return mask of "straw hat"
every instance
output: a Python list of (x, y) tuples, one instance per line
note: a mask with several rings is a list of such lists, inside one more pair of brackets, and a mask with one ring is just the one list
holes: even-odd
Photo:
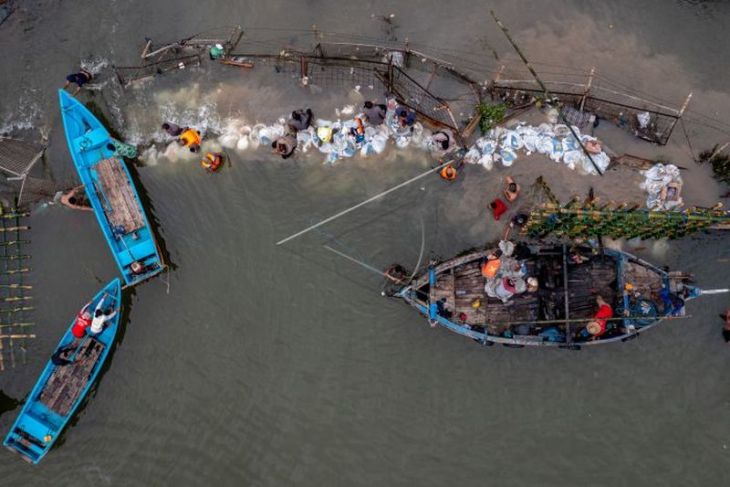
[(592, 335), (598, 335), (601, 331), (601, 326), (599, 322), (594, 320), (595, 321), (590, 321), (586, 326), (586, 330)]

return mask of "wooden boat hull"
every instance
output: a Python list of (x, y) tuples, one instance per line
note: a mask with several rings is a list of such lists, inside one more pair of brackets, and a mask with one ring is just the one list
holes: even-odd
[[(607, 249), (595, 254), (587, 247), (578, 251), (590, 256), (586, 262), (577, 263), (570, 260), (566, 246), (531, 246), (530, 258), (520, 261), (528, 275), (538, 279), (540, 286), (536, 292), (515, 295), (507, 304), (488, 296), (484, 288), (486, 280), (481, 273), (481, 264), (495, 249), (471, 252), (430, 267), (426, 272), (395, 292), (395, 296), (400, 297), (429, 319), (433, 326), (438, 325), (487, 346), (498, 343), (508, 346), (548, 346), (573, 349), (629, 340), (662, 322), (666, 318), (684, 312), (666, 304), (663, 297), (682, 295), (683, 302), (696, 297), (702, 292), (688, 283), (688, 276), (668, 272), (625, 252)], [(614, 308), (614, 317), (609, 322), (609, 331), (598, 339), (587, 338), (578, 334), (593, 317), (597, 307), (594, 299), (599, 294)], [(626, 284), (634, 286), (632, 292), (625, 292)]]
[[(155, 238), (127, 167), (121, 158), (114, 157), (114, 147), (109, 133), (85, 106), (63, 90), (59, 90), (61, 111), (68, 148), (97, 219), (126, 285), (135, 285), (161, 272), (164, 266)], [(140, 263), (144, 271), (136, 273), (130, 268), (133, 262)]]
[[(95, 309), (101, 299), (105, 299), (105, 305), (119, 310), (100, 333), (92, 336), (88, 333), (80, 340), (72, 358), (73, 364), (57, 366), (50, 359), (27, 399), (24, 406), (3, 442), (4, 446), (20, 455), (26, 461), (36, 464), (47, 454), (94, 383), (107, 357), (115, 339), (121, 314), (121, 281), (116, 277), (91, 300), (91, 310)], [(75, 317), (60, 341), (56, 350), (69, 346), (75, 341), (72, 332)]]

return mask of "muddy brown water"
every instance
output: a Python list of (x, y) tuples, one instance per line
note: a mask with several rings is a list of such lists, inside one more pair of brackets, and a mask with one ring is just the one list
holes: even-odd
[[(592, 185), (603, 199), (641, 199), (638, 174), (610, 171), (603, 179), (583, 176), (540, 158), (519, 159), (511, 169), (468, 167), (455, 185), (428, 178), (285, 246), (277, 248), (273, 242), (426, 169), (432, 161), (421, 152), (389, 150), (384, 156), (324, 166), (317, 154), (277, 161), (265, 149), (233, 153), (232, 165), (211, 178), (192, 160), (161, 160), (136, 169), (173, 264), (169, 290), (161, 278), (136, 288), (128, 300), (128, 314), (119, 343), (91, 399), (65, 432), (62, 443), (34, 468), (4, 450), (0, 456), (2, 485), (641, 485), (718, 486), (730, 483), (730, 351), (721, 341), (718, 314), (729, 305), (727, 296), (709, 296), (688, 305), (689, 319), (669, 322), (629, 343), (579, 352), (483, 347), (442, 330), (434, 330), (405, 304), (380, 297), (381, 279), (322, 249), (322, 244), (336, 237), (339, 248), (380, 268), (397, 261), (411, 268), (418, 259), (423, 225), (426, 254), (445, 257), (495, 239), (503, 229), (488, 219), (485, 208), (507, 173), (527, 183), (541, 173), (558, 195), (584, 194)], [(58, 180), (73, 182), (75, 176), (60, 128), (55, 90), (80, 59), (122, 64), (133, 62), (144, 37), (171, 40), (235, 20), (248, 27), (253, 38), (292, 43), (315, 23), (320, 30), (379, 38), (385, 34), (379, 16), (395, 13), (396, 35), (440, 55), (493, 65), (491, 46), (504, 58), (515, 58), (487, 14), (494, 7), (540, 70), (597, 67), (612, 78), (678, 104), (693, 90), (692, 109), (729, 123), (727, 24), (730, 8), (725, 2), (650, 1), (646, 2), (449, 2), (216, 2), (40, 2), (25, 4), (0, 28), (0, 121), (4, 131), (32, 126), (50, 132), (49, 164)], [(266, 71), (234, 72), (207, 67), (166, 77), (119, 95), (110, 85), (81, 98), (99, 104), (128, 141), (147, 137), (167, 114), (184, 112), (199, 124), (234, 115), (250, 123), (271, 121), (305, 103), (326, 119), (350, 99), (347, 90), (311, 95)], [(4, 410), (27, 394), (74, 312), (117, 271), (92, 215), (44, 205), (32, 215), (32, 264), (38, 338), (29, 342), (26, 364), (0, 374)], [(656, 263), (692, 272), (705, 288), (728, 287), (728, 238), (712, 233), (672, 242), (643, 242), (638, 253)], [(693, 165), (681, 131), (663, 149), (631, 139), (611, 127), (599, 127), (601, 138), (613, 148), (649, 157), (664, 156), (684, 166), (685, 201), (708, 206), (725, 190), (709, 177), (709, 169)], [(688, 118), (687, 130), (698, 150), (728, 138)], [(18, 409), (0, 415), (0, 431), (5, 434)]]

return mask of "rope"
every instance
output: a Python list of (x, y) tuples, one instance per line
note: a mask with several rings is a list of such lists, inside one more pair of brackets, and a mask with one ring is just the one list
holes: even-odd
[(340, 212), (298, 232), (277, 242), (276, 245), (281, 245), (287, 242), (307, 233), (312, 230), (332, 221), (374, 201), (390, 193), (408, 185), (441, 169), (447, 165), (452, 163), (453, 161), (449, 160), (445, 162), (387, 190), (380, 193), (358, 204)]

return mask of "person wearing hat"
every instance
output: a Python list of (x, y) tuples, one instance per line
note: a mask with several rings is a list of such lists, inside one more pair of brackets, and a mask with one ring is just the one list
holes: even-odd
[(584, 339), (595, 340), (600, 338), (606, 332), (608, 319), (613, 318), (613, 309), (599, 294), (596, 298), (596, 302), (599, 307), (592, 320), (588, 322), (584, 329), (579, 332), (579, 337)]

